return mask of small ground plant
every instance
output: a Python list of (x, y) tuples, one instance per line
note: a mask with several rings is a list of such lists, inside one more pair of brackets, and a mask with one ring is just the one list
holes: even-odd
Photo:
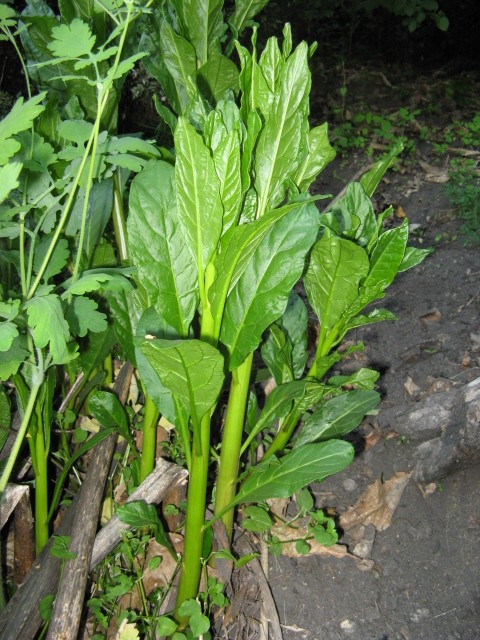
[(449, 180), (445, 187), (445, 191), (454, 209), (455, 213), (463, 222), (459, 232), (464, 236), (467, 243), (480, 247), (480, 176), (476, 161), (471, 159), (459, 159), (450, 161), (449, 170)]

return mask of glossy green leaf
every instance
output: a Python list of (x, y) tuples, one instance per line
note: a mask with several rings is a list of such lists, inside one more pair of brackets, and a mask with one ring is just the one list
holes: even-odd
[(237, 223), (242, 203), (241, 163), (240, 160), (240, 144), (238, 132), (233, 129), (222, 141), (215, 150), (213, 156), (216, 171), (219, 181), (219, 190), (223, 208), (223, 213), (222, 236), (231, 227)]
[(294, 377), (297, 379), (301, 377), (304, 371), (308, 356), (307, 350), (308, 346), (307, 327), (308, 329), (308, 311), (304, 302), (294, 289), (290, 293), (287, 306), (281, 320), (282, 325), (288, 336), (292, 344), (292, 360)]
[(269, 428), (278, 420), (286, 416), (292, 407), (294, 401), (298, 401), (303, 397), (306, 387), (306, 381), (295, 380), (278, 386), (273, 389), (267, 397), (264, 407), (253, 429), (250, 433), (248, 438), (242, 446), (242, 453), (246, 450), (251, 441), (262, 431)]
[(183, 406), (191, 416), (194, 426), (198, 427), (201, 419), (214, 405), (217, 400), (224, 381), (223, 358), (219, 351), (207, 343), (197, 340), (158, 340), (146, 340), (141, 344), (140, 349), (155, 370), (163, 385), (169, 389), (179, 399)]
[(399, 142), (392, 149), (385, 157), (376, 162), (372, 168), (362, 176), (360, 182), (367, 196), (371, 197), (386, 172), (392, 165), (398, 155), (402, 152), (404, 147), (403, 143)]
[(90, 396), (88, 400), (88, 406), (89, 410), (102, 426), (106, 428), (116, 428), (120, 434), (128, 440), (132, 438), (129, 435), (128, 423), (125, 411), (117, 396), (111, 392), (100, 390), (95, 390)]
[(137, 270), (137, 277), (148, 296), (151, 304), (155, 305), (158, 311), (180, 336), (186, 336), (198, 303), (197, 280), (197, 271), (193, 256), (186, 242), (183, 230), (179, 223), (176, 205), (174, 168), (166, 162), (158, 161), (151, 164), (133, 179), (130, 193), (129, 216), (127, 220), (127, 228), (130, 257)]
[(308, 153), (299, 167), (296, 173), (294, 180), (300, 192), (307, 190), (318, 175), (334, 158), (336, 154), (328, 139), (328, 123), (315, 127), (309, 131), (307, 139)]
[(49, 294), (50, 295), (34, 297), (25, 304), (27, 311), (28, 323), (32, 331), (36, 348), (43, 348), (49, 346), (50, 352), (54, 363), (59, 364), (64, 363), (70, 360), (67, 344), (70, 336), (68, 323), (65, 320), (60, 299), (57, 295)]
[(202, 138), (185, 118), (180, 117), (175, 134), (175, 145), (177, 156), (175, 168), (175, 177), (178, 211), (178, 218), (183, 229), (185, 242), (190, 249), (196, 261), (199, 275), (199, 280), (203, 280), (205, 270), (215, 250), (222, 231), (222, 223), (223, 211), (219, 190), (220, 186), (211, 155)]
[(234, 62), (230, 59), (218, 52), (213, 52), (202, 67), (197, 71), (197, 83), (203, 96), (213, 105), (224, 98), (228, 91), (238, 92), (239, 72)]
[(239, 34), (247, 25), (253, 17), (259, 13), (268, 2), (270, 0), (236, 0), (235, 5), (235, 9), (232, 15), (230, 16), (229, 21), (230, 26)]
[(229, 293), (225, 307), (220, 338), (230, 352), (229, 368), (234, 368), (244, 360), (247, 355), (257, 347), (260, 341), (263, 331), (283, 313), (287, 304), (290, 291), (303, 272), (305, 257), (316, 237), (318, 226), (318, 211), (314, 204), (307, 204), (291, 211), (281, 218), (267, 232), (243, 268), (242, 274)]
[(378, 223), (374, 213), (372, 202), (365, 192), (363, 188), (359, 183), (353, 182), (348, 185), (345, 195), (341, 199), (334, 203), (333, 207), (322, 216), (322, 224), (328, 227), (337, 235), (353, 240), (363, 246), (367, 246), (377, 235), (377, 229)]
[(288, 59), (281, 73), (279, 84), (269, 116), (259, 137), (255, 160), (255, 187), (259, 197), (258, 215), (263, 215), (266, 209), (278, 205), (284, 196), (289, 176), (294, 175), (299, 163), (298, 152), (305, 142), (308, 108), (308, 94), (310, 89), (311, 79), (307, 58), (307, 45), (303, 41)]
[(264, 361), (278, 386), (294, 379), (293, 368), (293, 358), (292, 356), (293, 346), (291, 341), (282, 328), (276, 324), (272, 324), (267, 338), (261, 348), (261, 354)]
[[(162, 62), (172, 77), (179, 103), (180, 113), (184, 114), (191, 100), (191, 92), (189, 88), (191, 79), (194, 78), (197, 70), (196, 62), (195, 49), (189, 41), (176, 33), (166, 20), (163, 20), (160, 28), (160, 48), (162, 55)], [(160, 73), (164, 74), (160, 67)]]
[(128, 359), (132, 364), (136, 365), (134, 338), (136, 334), (137, 324), (144, 311), (151, 305), (145, 288), (141, 283), (137, 283), (137, 287), (129, 291), (123, 291), (111, 296), (109, 300), (114, 324), (114, 330), (118, 340)]
[(323, 236), (316, 244), (311, 252), (309, 266), (304, 279), (305, 288), (310, 303), (320, 321), (323, 330), (328, 331), (336, 325), (352, 303), (357, 297), (360, 280), (368, 273), (369, 263), (365, 250), (351, 241), (335, 237), (326, 231)]
[(380, 396), (376, 391), (364, 390), (353, 390), (334, 397), (324, 403), (310, 415), (304, 419), (302, 428), (294, 443), (294, 447), (297, 448), (309, 443), (343, 436), (355, 429), (369, 412), (376, 408), (380, 401)]
[(247, 131), (242, 150), (241, 163), (242, 185), (242, 192), (246, 193), (250, 187), (251, 183), (250, 173), (253, 154), (257, 139), (262, 127), (262, 122), (259, 114), (255, 111), (249, 111), (247, 119)]
[(278, 40), (275, 36), (268, 39), (265, 47), (261, 54), (259, 61), (259, 66), (269, 90), (274, 95), (278, 87), (278, 83), (280, 72), (283, 69), (284, 61), (278, 44)]
[(420, 249), (415, 247), (406, 247), (404, 256), (400, 265), (397, 272), (403, 272), (418, 265), (429, 255), (435, 250), (431, 248), (424, 249)]
[(202, 66), (207, 61), (210, 45), (215, 38), (219, 38), (224, 33), (222, 9), (223, 5), (223, 0), (182, 0), (182, 2), (177, 2), (176, 7), (179, 11), (182, 22), (190, 40), (195, 47), (196, 55)]
[(235, 498), (229, 506), (245, 503), (262, 501), (272, 498), (284, 498), (292, 496), (297, 491), (313, 482), (320, 482), (327, 477), (341, 471), (350, 465), (353, 459), (354, 451), (353, 446), (344, 441), (336, 440), (331, 440), (326, 442), (310, 444), (300, 447), (285, 455), (280, 460), (275, 459), (252, 468), (249, 476), (241, 486)]
[(366, 288), (375, 287), (381, 287), (386, 288), (393, 280), (397, 274), (404, 257), (408, 238), (408, 222), (406, 219), (400, 226), (385, 232), (380, 236), (370, 258), (370, 268), (367, 276), (362, 282), (362, 286)]
[(342, 333), (344, 334), (352, 329), (361, 327), (370, 324), (387, 320), (394, 320), (397, 318), (393, 313), (386, 309), (375, 309), (365, 315), (357, 315), (347, 321), (342, 327)]
[(343, 375), (332, 376), (327, 380), (330, 387), (332, 385), (338, 388), (345, 385), (350, 385), (358, 389), (369, 390), (374, 390), (377, 381), (380, 376), (380, 372), (367, 368), (361, 368), (352, 374), (347, 376)]

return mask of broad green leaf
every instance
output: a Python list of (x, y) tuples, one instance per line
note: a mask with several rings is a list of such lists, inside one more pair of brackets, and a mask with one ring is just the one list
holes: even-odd
[(255, 111), (249, 111), (247, 119), (247, 131), (242, 150), (241, 161), (242, 185), (242, 192), (246, 193), (250, 187), (251, 183), (251, 164), (254, 150), (258, 136), (262, 128), (262, 122), (259, 114)]
[(235, 9), (229, 20), (230, 25), (239, 35), (252, 18), (259, 13), (268, 2), (270, 0), (236, 0), (235, 5)]
[(360, 182), (367, 196), (371, 197), (386, 172), (392, 165), (397, 157), (403, 150), (404, 146), (402, 142), (398, 142), (386, 156), (374, 164), (374, 166), (366, 173), (361, 178)]
[(0, 351), (3, 352), (7, 351), (10, 349), (15, 338), (19, 335), (17, 325), (12, 322), (6, 321), (8, 322), (0, 322)]
[(280, 72), (283, 68), (284, 62), (278, 43), (278, 39), (275, 37), (270, 37), (259, 59), (259, 66), (266, 83), (272, 95), (276, 92)]
[(284, 314), (281, 319), (282, 326), (287, 332), (292, 344), (293, 373), (296, 379), (300, 378), (303, 374), (308, 357), (307, 349), (308, 345), (307, 331), (308, 325), (308, 311), (305, 304), (299, 295), (292, 289), (289, 296), (289, 300)]
[(105, 314), (98, 311), (98, 304), (93, 300), (89, 298), (81, 296), (75, 296), (68, 308), (66, 316), (71, 331), (73, 335), (83, 337), (90, 331), (96, 333), (103, 332), (107, 327), (107, 322)]
[(65, 319), (60, 299), (57, 295), (51, 294), (44, 296), (38, 296), (31, 299), (25, 304), (27, 311), (28, 323), (32, 331), (36, 348), (43, 348), (49, 346), (50, 351), (54, 364), (61, 364), (70, 360), (71, 358), (67, 348), (67, 343), (70, 336), (68, 323)]
[(127, 440), (131, 439), (129, 432), (127, 419), (125, 411), (117, 396), (113, 393), (101, 390), (96, 390), (89, 396), (88, 403), (88, 409), (103, 427), (108, 428), (115, 428)]
[(43, 92), (24, 103), (23, 97), (18, 99), (10, 111), (0, 122), (0, 166), (6, 164), (11, 157), (20, 150), (20, 143), (12, 139), (12, 136), (30, 128), (35, 118), (44, 110), (44, 106), (40, 104), (47, 94)]
[(386, 309), (375, 309), (365, 315), (357, 315), (347, 321), (342, 327), (342, 334), (344, 334), (352, 329), (382, 321), (389, 320), (394, 320), (397, 318), (393, 313)]
[(13, 341), (11, 347), (6, 351), (0, 351), (0, 380), (5, 382), (9, 380), (11, 376), (16, 374), (20, 366), (26, 359), (29, 355), (27, 340), (25, 335), (18, 335)]
[(251, 351), (257, 347), (266, 328), (282, 314), (286, 307), (290, 290), (300, 277), (304, 269), (306, 255), (315, 240), (318, 229), (318, 211), (315, 205), (310, 203), (288, 213), (269, 229), (246, 264), (240, 277), (227, 297), (220, 338), (230, 353), (229, 369), (239, 365)]
[(23, 166), (21, 162), (12, 162), (0, 168), (0, 204), (2, 203), (12, 190), (16, 189), (19, 185), (19, 181), (18, 179)]
[(270, 89), (264, 76), (261, 68), (253, 56), (251, 63), (250, 102), (250, 110), (256, 110), (262, 114), (265, 119), (267, 119), (274, 99), (274, 94)]
[(380, 236), (370, 258), (370, 268), (367, 277), (363, 279), (362, 286), (366, 288), (377, 287), (381, 287), (384, 289), (391, 283), (397, 274), (405, 254), (409, 231), (408, 226), (408, 222), (406, 219), (400, 226), (385, 232)]
[(92, 51), (96, 38), (91, 32), (89, 25), (76, 17), (70, 24), (63, 24), (53, 28), (51, 34), (52, 40), (47, 46), (54, 55), (60, 57), (75, 58), (87, 55)]
[(380, 372), (367, 368), (362, 368), (348, 376), (339, 375), (330, 377), (328, 381), (329, 386), (333, 385), (339, 388), (345, 385), (350, 385), (358, 389), (369, 390), (374, 390), (377, 381), (380, 375)]
[(178, 100), (179, 114), (184, 114), (191, 100), (191, 93), (189, 86), (191, 78), (195, 78), (197, 69), (196, 62), (195, 49), (189, 41), (176, 33), (166, 20), (163, 19), (160, 30), (160, 48), (163, 58), (162, 63), (166, 68), (170, 74), (173, 81)]
[(252, 468), (249, 476), (241, 486), (236, 496), (229, 507), (242, 503), (259, 502), (272, 498), (286, 498), (313, 482), (320, 482), (327, 477), (341, 471), (350, 465), (353, 459), (354, 451), (352, 445), (344, 441), (336, 440), (331, 440), (326, 442), (310, 444), (300, 447), (285, 455), (280, 460), (275, 459)]
[(290, 381), (294, 379), (293, 370), (293, 358), (292, 356), (293, 346), (291, 341), (282, 328), (276, 324), (272, 324), (270, 328), (270, 332), (261, 349), (262, 358), (273, 377), (277, 385)]
[(222, 236), (231, 227), (237, 223), (242, 203), (242, 187), (241, 176), (240, 145), (238, 131), (232, 130), (223, 140), (214, 151), (213, 157), (216, 171), (219, 181), (219, 186), (220, 196), (223, 207), (223, 215)]
[(303, 445), (317, 441), (326, 440), (343, 436), (355, 429), (369, 412), (376, 408), (380, 401), (380, 396), (376, 391), (364, 390), (353, 390), (334, 397), (324, 403), (310, 415), (305, 418), (300, 432), (294, 443), (294, 448), (299, 448)]
[(242, 529), (255, 532), (262, 532), (266, 531), (272, 527), (273, 523), (267, 509), (256, 505), (251, 505), (242, 510), (243, 519), (242, 522)]
[(209, 291), (209, 297), (214, 317), (222, 314), (225, 300), (227, 295), (238, 281), (245, 270), (257, 248), (267, 233), (279, 220), (292, 211), (296, 211), (300, 214), (301, 207), (306, 205), (295, 203), (270, 211), (260, 218), (249, 224), (242, 224), (223, 236), (221, 242), (221, 249), (215, 260), (216, 279)]
[(319, 320), (323, 331), (329, 331), (335, 326), (357, 297), (360, 280), (368, 273), (369, 263), (365, 250), (351, 241), (335, 237), (326, 231), (323, 236), (314, 246), (310, 256), (310, 262), (304, 280), (305, 288), (309, 301)]
[(406, 247), (405, 253), (402, 261), (398, 269), (398, 273), (403, 272), (418, 265), (429, 255), (435, 250), (431, 248), (421, 249), (413, 247)]
[(179, 399), (183, 406), (191, 416), (194, 426), (198, 427), (201, 419), (214, 405), (217, 400), (224, 381), (223, 358), (219, 351), (207, 343), (197, 340), (146, 340), (141, 344), (140, 349), (155, 370), (162, 383)]
[(181, 117), (178, 122), (174, 137), (177, 156), (175, 168), (175, 177), (178, 212), (178, 217), (183, 230), (185, 242), (192, 252), (197, 264), (199, 280), (203, 281), (205, 270), (215, 250), (222, 231), (222, 223), (223, 211), (219, 190), (219, 180), (216, 174), (214, 164), (209, 151), (203, 142), (202, 138), (185, 118)]
[(1, 29), (15, 27), (17, 19), (17, 15), (14, 9), (4, 4), (0, 4), (0, 25)]
[(315, 359), (316, 371), (316, 378), (320, 380), (332, 367), (335, 364), (353, 353), (364, 350), (364, 346), (362, 342), (349, 346), (345, 351), (341, 351), (336, 350), (324, 356), (319, 357)]
[(238, 92), (239, 72), (234, 62), (225, 56), (218, 52), (214, 52), (207, 60), (205, 64), (197, 71), (197, 83), (203, 96), (213, 105), (224, 98), (228, 91)]
[(322, 170), (334, 159), (336, 152), (330, 144), (328, 137), (328, 123), (323, 124), (310, 130), (307, 137), (308, 153), (299, 167), (295, 176), (294, 181), (300, 192), (306, 191)]
[(137, 287), (129, 291), (122, 291), (110, 297), (109, 302), (112, 314), (114, 325), (114, 330), (121, 347), (125, 352), (127, 359), (136, 366), (134, 338), (136, 334), (137, 326), (139, 319), (145, 310), (151, 305), (145, 288), (141, 283), (137, 283)]
[(220, 37), (224, 31), (222, 10), (223, 0), (182, 0), (182, 2), (176, 2), (176, 7), (179, 11), (183, 25), (190, 40), (195, 47), (196, 55), (202, 66), (207, 60), (210, 46), (214, 39)]
[(365, 193), (363, 188), (359, 183), (353, 182), (348, 185), (345, 195), (333, 205), (331, 209), (322, 216), (322, 224), (329, 228), (337, 235), (353, 240), (366, 247), (373, 237), (377, 236), (377, 230), (378, 223), (375, 216), (372, 203), (370, 199)]
[(197, 270), (193, 256), (185, 240), (183, 229), (179, 223), (176, 205), (174, 169), (169, 163), (157, 161), (147, 167), (133, 180), (130, 192), (129, 213), (127, 227), (130, 257), (137, 270), (137, 276), (149, 298), (150, 302), (147, 306), (154, 304), (158, 311), (180, 336), (186, 337), (198, 303), (197, 278)]
[(242, 453), (246, 450), (251, 441), (262, 431), (271, 427), (274, 422), (284, 417), (291, 409), (294, 401), (301, 399), (305, 393), (306, 381), (295, 380), (275, 387), (267, 397), (264, 407), (255, 426), (242, 446)]
[(288, 59), (281, 73), (278, 89), (269, 116), (259, 137), (255, 160), (255, 187), (259, 197), (258, 215), (261, 216), (266, 210), (279, 204), (283, 198), (289, 176), (295, 174), (299, 161), (298, 155), (306, 134), (308, 107), (308, 95), (310, 88), (311, 78), (307, 60), (308, 49), (306, 43), (302, 42)]
[(180, 429), (184, 422), (188, 422), (189, 413), (185, 411), (169, 389), (165, 387), (149, 360), (145, 356), (140, 347), (146, 336), (152, 336), (158, 338), (171, 340), (179, 337), (177, 332), (167, 324), (165, 320), (154, 307), (149, 307), (144, 311), (135, 327), (134, 352), (134, 357), (142, 382), (146, 391), (155, 405), (166, 419)]

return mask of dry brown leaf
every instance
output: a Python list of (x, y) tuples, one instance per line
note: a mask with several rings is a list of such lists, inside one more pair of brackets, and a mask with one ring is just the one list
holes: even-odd
[(382, 431), (378, 426), (374, 426), (369, 428), (368, 432), (363, 435), (364, 445), (365, 452), (366, 451), (375, 446), (382, 436)]
[(424, 161), (419, 160), (419, 164), (426, 174), (425, 177), (427, 181), (437, 183), (445, 183), (449, 181), (448, 173), (448, 169), (445, 167), (438, 167), (431, 165)]
[(435, 308), (430, 311), (424, 315), (420, 316), (420, 320), (424, 323), (429, 323), (438, 322), (440, 321), (442, 317), (441, 312), (437, 309)]
[(400, 219), (403, 219), (407, 217), (407, 215), (405, 211), (402, 206), (398, 205), (395, 211), (395, 216)]
[(405, 488), (408, 483), (411, 474), (406, 472), (397, 472), (393, 477), (383, 483), (379, 479), (367, 487), (366, 491), (362, 494), (356, 504), (349, 508), (340, 518), (340, 525), (345, 530), (362, 525), (373, 524), (377, 530), (382, 531), (386, 529), (390, 526), (392, 517), (399, 503)]
[(407, 394), (413, 398), (417, 397), (419, 394), (421, 390), (420, 388), (414, 381), (410, 376), (407, 376), (407, 379), (404, 384), (404, 388)]

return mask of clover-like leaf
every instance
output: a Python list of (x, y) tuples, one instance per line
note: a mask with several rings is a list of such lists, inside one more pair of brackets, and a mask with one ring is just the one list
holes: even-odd
[(107, 327), (106, 315), (98, 311), (98, 306), (96, 302), (88, 297), (78, 296), (73, 298), (72, 302), (69, 307), (66, 317), (73, 335), (83, 337), (90, 331), (97, 333), (104, 331)]

